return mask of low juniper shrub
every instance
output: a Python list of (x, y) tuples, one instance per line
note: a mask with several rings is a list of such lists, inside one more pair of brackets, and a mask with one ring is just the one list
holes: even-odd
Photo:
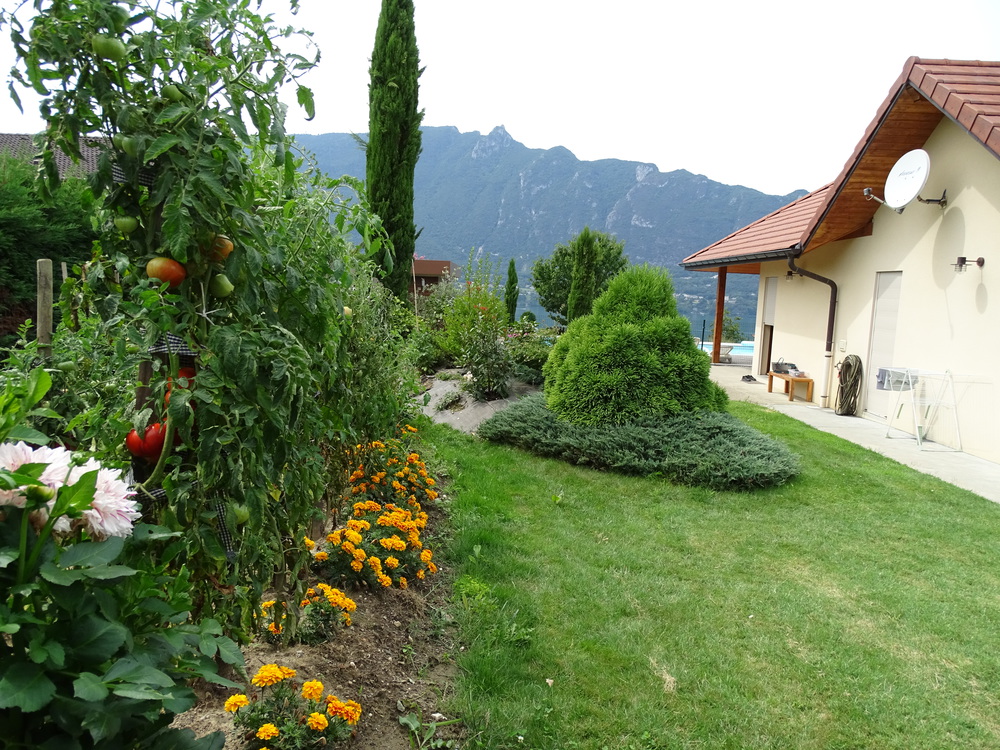
[(662, 477), (673, 483), (729, 491), (745, 491), (780, 485), (800, 473), (799, 459), (784, 444), (754, 429), (727, 413), (703, 410), (654, 419), (638, 420), (627, 424), (598, 427), (582, 427), (560, 419), (547, 408), (542, 393), (526, 397), (482, 423), (477, 435), (492, 442), (512, 445), (538, 455), (623, 474)]

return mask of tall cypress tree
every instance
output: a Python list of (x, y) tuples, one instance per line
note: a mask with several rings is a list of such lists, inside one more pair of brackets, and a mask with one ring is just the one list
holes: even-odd
[(518, 279), (515, 262), (512, 257), (509, 262), (507, 283), (505, 289), (505, 303), (510, 323), (514, 323), (516, 319), (516, 311), (519, 295), (519, 290)]
[(583, 316), (590, 314), (596, 291), (596, 280), (597, 246), (596, 239), (589, 227), (585, 227), (575, 239), (572, 244), (574, 255), (571, 284), (567, 308), (567, 322)]
[(418, 79), (421, 73), (415, 32), (413, 0), (383, 0), (371, 62), (369, 94), (369, 137), (366, 152), (366, 176), (368, 195), (373, 210), (380, 216), (392, 242), (392, 250), (384, 250), (380, 262), (388, 272), (383, 282), (398, 297), (404, 300), (407, 296), (417, 234), (414, 222), (414, 171), (421, 149), (420, 125), (424, 113), (418, 109)]

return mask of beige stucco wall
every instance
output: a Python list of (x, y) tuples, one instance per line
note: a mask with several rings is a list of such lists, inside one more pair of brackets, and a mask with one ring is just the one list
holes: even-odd
[[(947, 208), (912, 202), (901, 215), (882, 205), (875, 214), (872, 236), (833, 243), (803, 256), (796, 263), (806, 269), (837, 281), (839, 290), (832, 359), (824, 356), (829, 294), (829, 286), (801, 276), (784, 282), (787, 264), (779, 261), (762, 265), (758, 315), (758, 341), (760, 337), (765, 280), (769, 276), (778, 276), (772, 355), (793, 361), (816, 379), (814, 402), (833, 407), (838, 379), (832, 365), (849, 353), (860, 356), (866, 371), (861, 406), (874, 388), (874, 375), (868, 366), (876, 273), (901, 270), (902, 276), (893, 366), (954, 373), (956, 410), (950, 411), (948, 393), (930, 426), (928, 448), (957, 445), (952, 414), (957, 417), (963, 451), (1000, 463), (1000, 162), (962, 129), (945, 119), (924, 146), (931, 159), (930, 176), (921, 196), (936, 199), (947, 189)], [(986, 265), (957, 274), (951, 265), (963, 254), (973, 261), (982, 255)], [(931, 401), (943, 380), (935, 376), (927, 376), (917, 398)], [(912, 433), (912, 415), (908, 401), (902, 397), (901, 419), (892, 424)], [(873, 185), (874, 193), (882, 195), (882, 186)], [(763, 370), (768, 364), (758, 361), (755, 366)]]

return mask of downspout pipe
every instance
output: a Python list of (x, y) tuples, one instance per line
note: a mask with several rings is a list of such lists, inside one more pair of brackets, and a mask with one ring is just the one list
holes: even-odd
[(802, 245), (797, 245), (794, 249), (794, 254), (789, 254), (787, 260), (789, 269), (793, 272), (828, 285), (830, 289), (830, 296), (826, 337), (824, 377), (820, 395), (821, 406), (828, 407), (830, 396), (830, 384), (832, 373), (833, 345), (838, 289), (837, 285), (833, 280), (802, 268), (796, 265), (795, 260), (802, 255)]

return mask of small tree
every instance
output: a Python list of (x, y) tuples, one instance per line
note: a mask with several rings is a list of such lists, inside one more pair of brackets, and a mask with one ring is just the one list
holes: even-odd
[(572, 321), (555, 345), (543, 369), (548, 407), (562, 418), (580, 425), (624, 424), (641, 418), (666, 416), (699, 409), (722, 410), (727, 402), (726, 393), (709, 378), (710, 363), (694, 344), (688, 320), (677, 314), (670, 275), (663, 269), (638, 265), (618, 275), (594, 303), (592, 314)]
[[(567, 325), (568, 304), (574, 261), (573, 239), (568, 245), (557, 245), (551, 257), (537, 260), (532, 268), (532, 283), (538, 295), (541, 306), (547, 311), (554, 322), (560, 325)], [(628, 266), (629, 262), (624, 253), (624, 243), (605, 233), (592, 231), (597, 250), (595, 269), (594, 299), (603, 292), (612, 278)]]
[(412, 0), (383, 0), (370, 67), (369, 108), (369, 138), (366, 150), (366, 181), (371, 207), (381, 218), (391, 240), (391, 246), (384, 249), (380, 262), (387, 274), (384, 280), (388, 288), (399, 298), (405, 300), (408, 291), (417, 233), (414, 222), (414, 171), (421, 149), (420, 125), (424, 113), (418, 109), (418, 79), (421, 73), (414, 24), (414, 5)]
[(519, 295), (518, 277), (514, 258), (509, 261), (508, 270), (507, 283), (505, 289), (504, 298), (507, 310), (509, 322), (513, 324), (516, 320), (516, 311)]
[(595, 295), (596, 277), (597, 248), (595, 239), (589, 228), (585, 227), (572, 243), (574, 254), (570, 291), (567, 306), (567, 320), (571, 321), (583, 316), (590, 314)]

